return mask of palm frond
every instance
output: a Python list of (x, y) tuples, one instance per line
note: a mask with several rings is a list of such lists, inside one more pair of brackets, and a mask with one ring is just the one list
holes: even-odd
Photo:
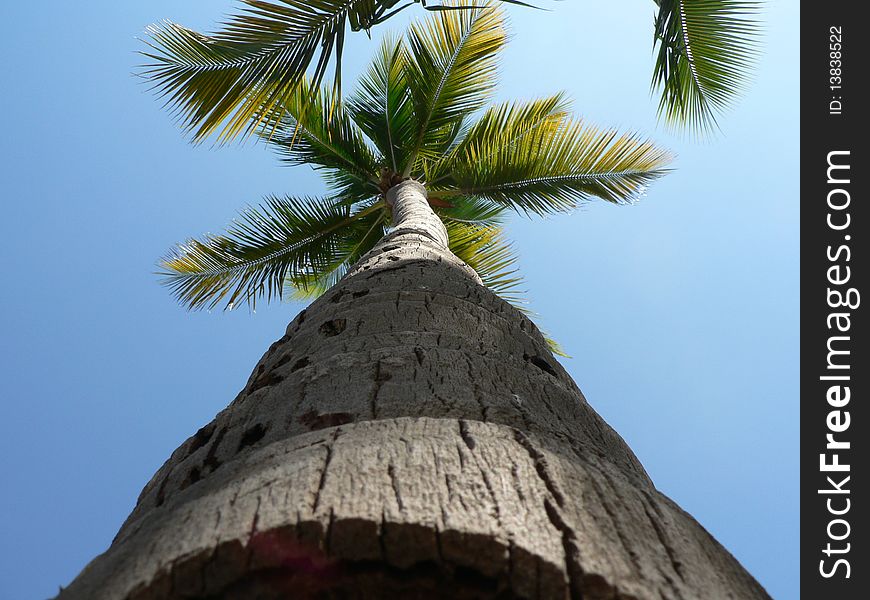
[(382, 161), (367, 144), (362, 133), (351, 114), (329, 89), (325, 88), (315, 91), (310, 89), (311, 82), (303, 79), (292, 94), (276, 108), (281, 115), (274, 119), (275, 128), (261, 128), (257, 133), (277, 150), (284, 160), (291, 165), (308, 165), (321, 170), (332, 194), (347, 199), (352, 198), (356, 201), (362, 201), (380, 193), (378, 186), (378, 177)]
[(347, 272), (358, 261), (382, 239), (388, 224), (387, 213), (384, 209), (361, 216), (348, 226), (338, 243), (331, 263), (320, 269), (286, 277), (285, 282), (285, 293), (295, 300), (311, 300), (317, 298), (337, 283)]
[(347, 22), (355, 29), (366, 28), (375, 18), (378, 2), (372, 0), (282, 0), (275, 2), (260, 0), (241, 0), (247, 7), (214, 35), (207, 36), (168, 21), (148, 27), (150, 50), (142, 53), (153, 62), (143, 65), (142, 73), (175, 110), (181, 125), (192, 133), (195, 140), (200, 140), (217, 131), (221, 140), (229, 140), (240, 134), (253, 132), (266, 116), (275, 116), (281, 112), (273, 109), (293, 91), (316, 56), (319, 56), (312, 77), (316, 88), (325, 74), (331, 54), (340, 55)]
[(415, 123), (415, 137), (403, 175), (408, 176), (412, 171), (418, 158), (433, 160), (438, 158), (459, 133), (464, 116), (481, 108), (491, 95), (496, 82), (497, 58), (507, 39), (502, 10), (476, 1), (464, 4), (469, 7), (462, 10), (445, 10), (422, 23), (412, 25), (407, 37), (408, 50), (407, 81), (414, 107)]
[(569, 103), (562, 92), (550, 96), (530, 101), (503, 103), (489, 108), (461, 135), (461, 139), (438, 160), (424, 164), (424, 178), (427, 183), (435, 188), (445, 180), (450, 180), (453, 168), (470, 161), (490, 159), (492, 153), (514, 147), (525, 139), (536, 134), (540, 135), (542, 130), (557, 128), (567, 119)]
[(484, 226), (448, 219), (443, 220), (448, 231), (450, 251), (476, 271), (485, 285), (504, 299), (516, 305), (524, 303), (519, 287), (522, 280), (515, 265), (517, 258), (511, 245), (507, 243), (502, 228), (495, 226)]
[[(478, 197), (453, 197), (449, 206), (434, 206), (433, 209), (442, 221), (450, 221), (479, 226), (490, 227), (500, 226), (504, 224), (506, 207), (498, 205)], [(441, 201), (433, 194), (430, 198), (430, 202), (436, 202)]]
[(670, 125), (684, 125), (697, 134), (705, 134), (717, 129), (717, 116), (727, 109), (744, 87), (748, 73), (758, 54), (759, 25), (753, 19), (761, 4), (751, 0), (659, 0), (659, 11), (655, 21), (654, 40), (658, 48), (652, 83), (653, 88), (660, 88), (659, 115)]
[(479, 137), (462, 149), (462, 155), (456, 158), (449, 179), (442, 182), (430, 193), (449, 199), (453, 196), (477, 196), (525, 213), (542, 214), (571, 210), (581, 202), (593, 196), (618, 204), (629, 203), (643, 195), (649, 183), (667, 172), (666, 166), (672, 158), (669, 152), (633, 133), (620, 133), (612, 129), (601, 129), (562, 117), (550, 120), (509, 144), (502, 143), (508, 137), (497, 134)]
[(546, 332), (542, 330), (541, 332), (547, 345), (549, 350), (555, 355), (566, 358), (572, 358), (558, 341)]
[(414, 109), (409, 95), (406, 75), (407, 57), (403, 41), (387, 35), (375, 57), (367, 73), (363, 75), (356, 91), (348, 101), (348, 109), (354, 121), (379, 150), (387, 167), (397, 174), (403, 171), (410, 155), (409, 147), (414, 138)]
[[(315, 88), (319, 87), (333, 59), (335, 67), (333, 87), (337, 92), (341, 87), (341, 64), (346, 28), (353, 31), (368, 30), (414, 4), (423, 4), (426, 9), (459, 14), (473, 12), (482, 5), (476, 0), (465, 4), (449, 3), (432, 7), (419, 0), (353, 0), (239, 0), (246, 6), (215, 33), (206, 35), (167, 20), (147, 27), (149, 49), (141, 53), (150, 61), (142, 66), (141, 74), (153, 83), (154, 87), (173, 109), (181, 126), (192, 134), (194, 141), (200, 141), (217, 132), (219, 141), (226, 142), (240, 135), (250, 134), (263, 125), (272, 126), (274, 122), (263, 121), (266, 117), (279, 115), (278, 106), (295, 88), (309, 69)], [(500, 0), (505, 3), (530, 6), (519, 0)]]
[(228, 229), (226, 235), (211, 235), (179, 245), (160, 261), (162, 279), (179, 301), (192, 309), (213, 308), (225, 300), (225, 307), (230, 309), (243, 302), (255, 307), (257, 300), (264, 297), (268, 300), (282, 295), (284, 282), (287, 277), (303, 277), (312, 272), (322, 272), (334, 263), (350, 227), (359, 219), (381, 208), (375, 205), (353, 214), (348, 207), (338, 202), (307, 198), (270, 197), (261, 206), (246, 209)]

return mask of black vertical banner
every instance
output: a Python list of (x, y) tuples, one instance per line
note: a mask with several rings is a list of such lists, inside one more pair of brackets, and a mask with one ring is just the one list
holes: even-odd
[(801, 590), (804, 599), (870, 599), (870, 533), (868, 527), (870, 472), (867, 466), (870, 449), (870, 353), (870, 333), (867, 314), (870, 292), (868, 288), (870, 216), (868, 191), (870, 132), (865, 114), (869, 109), (867, 48), (870, 31), (858, 11), (865, 3), (841, 1), (807, 2), (801, 6), (801, 397)]

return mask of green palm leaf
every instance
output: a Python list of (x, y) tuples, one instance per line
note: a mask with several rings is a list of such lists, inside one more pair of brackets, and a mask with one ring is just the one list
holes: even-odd
[(338, 242), (331, 263), (318, 270), (312, 270), (303, 274), (291, 275), (285, 279), (285, 293), (296, 300), (312, 300), (323, 294), (339, 281), (355, 263), (377, 244), (386, 232), (388, 217), (386, 210), (379, 210), (361, 216), (348, 225)]
[(562, 92), (548, 97), (524, 102), (503, 103), (489, 108), (474, 122), (451, 149), (436, 160), (423, 163), (424, 179), (435, 187), (444, 180), (449, 180), (454, 170), (459, 164), (482, 160), (490, 160), (492, 154), (499, 152), (506, 148), (514, 148), (524, 140), (549, 129), (558, 128), (568, 116), (568, 104)]
[(449, 176), (433, 185), (433, 194), (449, 199), (453, 196), (478, 196), (504, 206), (509, 206), (524, 213), (543, 214), (573, 209), (582, 201), (594, 196), (613, 203), (630, 203), (642, 195), (650, 183), (667, 172), (666, 166), (672, 158), (671, 154), (634, 133), (619, 133), (611, 129), (602, 129), (571, 120), (560, 114), (536, 127), (527, 126), (525, 135), (516, 136), (516, 128), (492, 129), (488, 135), (480, 135), (470, 142), (459, 146), (458, 156), (451, 158), (454, 166)]
[(148, 27), (150, 51), (143, 53), (154, 62), (143, 66), (143, 73), (175, 109), (183, 127), (192, 132), (195, 140), (200, 140), (220, 129), (220, 139), (228, 140), (241, 133), (252, 133), (266, 116), (278, 116), (280, 111), (273, 110), (292, 93), (314, 58), (318, 57), (312, 78), (316, 87), (322, 79), (333, 50), (340, 61), (345, 28), (349, 22), (353, 29), (365, 28), (374, 20), (379, 4), (373, 0), (287, 0), (272, 2), (260, 0), (241, 0), (248, 7), (233, 18), (217, 34), (206, 36), (169, 21)]
[(759, 9), (759, 2), (740, 0), (657, 0), (660, 7), (655, 23), (655, 41), (659, 45), (652, 83), (653, 87), (662, 89), (658, 113), (669, 125), (685, 125), (697, 134), (705, 134), (717, 128), (717, 115), (727, 109), (744, 86), (750, 69), (758, 53), (759, 26), (752, 19)]
[[(142, 66), (142, 74), (167, 101), (174, 110), (180, 124), (199, 142), (216, 132), (220, 141), (228, 141), (239, 135), (252, 133), (262, 126), (266, 117), (280, 116), (279, 105), (292, 93), (309, 68), (313, 66), (311, 78), (317, 88), (323, 79), (333, 55), (335, 66), (334, 89), (340, 90), (341, 61), (346, 30), (359, 31), (383, 22), (411, 5), (419, 3), (429, 10), (456, 9), (448, 12), (469, 12), (465, 6), (449, 3), (433, 6), (419, 0), (409, 0), (402, 5), (399, 0), (239, 0), (246, 6), (214, 34), (204, 35), (167, 20), (147, 28), (149, 50), (142, 53), (151, 61)], [(509, 4), (528, 5), (518, 0), (500, 0)], [(479, 4), (473, 0), (467, 5), (474, 10)], [(268, 127), (275, 123), (265, 121)]]
[(348, 101), (348, 109), (353, 119), (365, 134), (375, 145), (383, 156), (386, 166), (396, 173), (403, 172), (411, 153), (409, 147), (416, 134), (414, 109), (408, 92), (406, 51), (402, 40), (388, 36), (383, 42), (368, 71), (361, 79), (357, 90)]
[(484, 284), (494, 292), (513, 304), (524, 304), (523, 299), (518, 289), (522, 280), (515, 265), (517, 258), (512, 246), (506, 242), (503, 230), (496, 226), (484, 226), (446, 218), (444, 222), (448, 232), (450, 251), (477, 272)]
[(346, 200), (363, 201), (379, 194), (379, 174), (382, 163), (367, 143), (360, 128), (338, 98), (329, 89), (311, 90), (309, 81), (303, 80), (296, 89), (277, 109), (281, 115), (273, 120), (276, 124), (273, 129), (260, 128), (259, 135), (275, 148), (289, 165), (309, 165), (322, 171), (335, 196)]
[[(450, 206), (434, 207), (436, 213), (444, 222), (449, 221), (487, 227), (494, 227), (504, 225), (506, 208), (478, 197), (453, 197)], [(437, 197), (431, 196), (430, 201), (441, 201)]]
[(258, 298), (282, 297), (285, 278), (303, 279), (313, 273), (321, 273), (334, 264), (357, 220), (383, 208), (377, 204), (352, 213), (348, 207), (338, 202), (307, 198), (273, 197), (257, 208), (248, 208), (229, 228), (225, 235), (207, 236), (201, 240), (191, 240), (173, 249), (160, 263), (163, 280), (179, 301), (192, 309), (213, 308), (223, 301), (229, 310), (243, 301), (254, 307)]
[(407, 176), (414, 170), (416, 159), (435, 160), (447, 149), (461, 129), (462, 117), (481, 108), (490, 97), (496, 83), (497, 56), (507, 40), (502, 11), (473, 1), (468, 9), (444, 11), (422, 23), (412, 25), (408, 35), (408, 53), (407, 78), (415, 115), (415, 137), (403, 175)]

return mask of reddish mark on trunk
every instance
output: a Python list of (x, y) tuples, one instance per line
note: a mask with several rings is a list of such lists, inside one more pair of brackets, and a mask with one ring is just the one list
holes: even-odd
[(294, 533), (282, 530), (274, 530), (263, 532), (257, 532), (249, 539), (248, 546), (258, 563), (276, 567), (280, 567), (294, 573), (317, 577), (327, 581), (338, 574), (338, 562), (329, 558), (320, 550), (314, 546), (304, 542), (295, 537)]

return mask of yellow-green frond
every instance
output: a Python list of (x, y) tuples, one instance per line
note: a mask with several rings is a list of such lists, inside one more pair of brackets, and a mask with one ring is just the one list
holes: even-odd
[(350, 114), (359, 127), (381, 152), (385, 166), (396, 173), (402, 173), (410, 156), (410, 147), (415, 138), (415, 115), (408, 88), (407, 75), (407, 57), (403, 40), (387, 36), (375, 56), (367, 72), (362, 76), (357, 89), (351, 96), (347, 104)]
[(331, 262), (318, 269), (301, 274), (290, 274), (285, 280), (285, 294), (295, 300), (313, 300), (324, 293), (339, 281), (356, 262), (377, 244), (385, 234), (388, 223), (388, 216), (386, 210), (377, 210), (361, 216), (346, 228), (335, 249)]
[(261, 128), (257, 133), (277, 150), (287, 163), (294, 165), (308, 165), (321, 170), (333, 196), (362, 201), (379, 194), (378, 184), (380, 171), (383, 161), (367, 143), (362, 131), (343, 103), (328, 88), (312, 91), (308, 80), (302, 80), (298, 87), (277, 109), (281, 115), (273, 119), (275, 126)]
[(569, 103), (562, 92), (550, 96), (529, 101), (503, 103), (489, 108), (472, 123), (462, 137), (454, 146), (435, 161), (424, 165), (424, 174), (426, 182), (435, 189), (451, 179), (452, 170), (470, 162), (490, 159), (493, 153), (502, 152), (507, 148), (513, 148), (523, 143), (525, 138), (546, 139), (542, 132), (558, 130), (568, 117)]
[(545, 332), (542, 331), (542, 334), (549, 349), (554, 355), (560, 356), (566, 358), (571, 358), (571, 355), (567, 354), (567, 353), (561, 344), (554, 338)]
[(517, 258), (511, 245), (507, 242), (503, 231), (500, 227), (480, 225), (448, 219), (444, 220), (450, 240), (449, 248), (453, 253), (476, 271), (485, 285), (504, 299), (514, 304), (522, 305), (524, 303), (520, 287), (522, 280), (516, 267)]
[[(464, 116), (481, 108), (490, 97), (495, 86), (498, 54), (504, 46), (507, 38), (503, 12), (495, 6), (473, 1), (463, 3), (464, 10), (445, 10), (421, 23), (413, 24), (407, 36), (408, 55), (407, 80), (414, 108), (415, 124), (415, 136), (409, 161), (404, 170), (404, 175), (411, 175), (418, 159), (436, 160), (455, 138)], [(459, 3), (445, 3), (445, 6), (455, 6)]]
[(303, 278), (312, 273), (321, 273), (333, 265), (355, 229), (354, 224), (361, 218), (382, 209), (376, 205), (355, 212), (338, 202), (307, 198), (271, 197), (262, 206), (248, 208), (232, 224), (224, 235), (211, 235), (179, 245), (160, 261), (162, 280), (180, 302), (192, 309), (213, 308), (223, 302), (228, 310), (245, 302), (254, 308), (259, 298), (282, 297), (284, 281), (288, 278)]
[[(438, 206), (432, 207), (442, 221), (464, 223), (470, 225), (486, 227), (495, 227), (503, 225), (505, 220), (506, 207), (499, 205), (478, 197), (452, 197), (449, 206)], [(438, 201), (437, 195), (431, 194), (430, 200)]]
[(594, 196), (616, 204), (632, 202), (643, 195), (651, 182), (665, 174), (673, 155), (650, 141), (632, 132), (621, 133), (613, 129), (602, 129), (560, 116), (529, 132), (511, 144), (505, 144), (500, 135), (484, 136), (463, 149), (463, 155), (455, 160), (450, 175), (441, 182), (433, 192), (448, 199), (453, 196), (478, 196), (525, 213), (543, 214), (574, 209), (582, 201)]
[(258, 0), (241, 0), (247, 7), (213, 35), (207, 36), (168, 21), (148, 27), (150, 50), (142, 53), (152, 61), (142, 67), (142, 73), (175, 110), (180, 123), (197, 141), (219, 131), (219, 139), (227, 141), (241, 134), (253, 133), (266, 116), (279, 114), (276, 107), (292, 93), (317, 56), (312, 78), (316, 87), (323, 78), (333, 51), (340, 57), (346, 25), (365, 28), (374, 19), (378, 3), (371, 0), (284, 0), (277, 2)]

